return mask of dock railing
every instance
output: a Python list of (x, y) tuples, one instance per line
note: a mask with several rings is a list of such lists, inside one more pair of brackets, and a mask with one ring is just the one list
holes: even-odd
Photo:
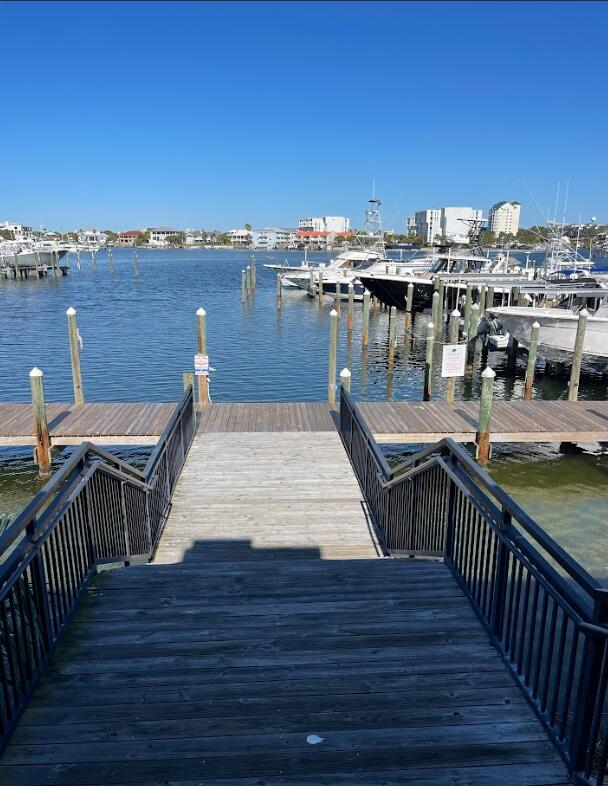
[(568, 554), (453, 440), (445, 439), (391, 468), (380, 450), (349, 393), (342, 388), (340, 406), (340, 432), (376, 528), (388, 555), (440, 556), (450, 568), (504, 662), (560, 752), (576, 782), (604, 784), (608, 754), (608, 713), (605, 706), (608, 678), (608, 592)]
[(88, 442), (81, 445), (0, 537), (0, 680), (0, 746), (4, 746), (48, 664), (86, 586), (100, 563), (150, 559), (153, 555), (170, 507), (172, 494), (196, 430), (192, 385), (175, 410), (142, 472), (105, 450)]

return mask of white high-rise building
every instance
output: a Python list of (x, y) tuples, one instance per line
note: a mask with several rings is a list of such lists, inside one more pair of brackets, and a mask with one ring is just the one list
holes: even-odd
[(298, 220), (298, 229), (303, 231), (324, 232), (330, 232), (341, 233), (350, 231), (350, 222), (349, 218), (340, 216), (322, 216), (318, 217), (304, 218)]
[(468, 243), (467, 233), (469, 228), (465, 220), (478, 220), (482, 218), (482, 210), (469, 207), (445, 207), (441, 208), (417, 211), (415, 215), (415, 224), (416, 234), (422, 236), (428, 244), (440, 238), (444, 238), (457, 243)]
[(495, 204), (490, 208), (488, 220), (488, 228), (496, 235), (505, 234), (516, 235), (519, 228), (521, 205), (517, 200), (512, 202), (502, 201)]

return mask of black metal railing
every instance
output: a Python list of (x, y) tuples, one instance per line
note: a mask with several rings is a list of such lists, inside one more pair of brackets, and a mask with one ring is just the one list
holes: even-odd
[(83, 443), (63, 466), (0, 536), (0, 681), (0, 745), (4, 747), (48, 663), (85, 587), (98, 564), (148, 558), (153, 555), (169, 510), (174, 488), (196, 430), (192, 387), (188, 388), (163, 432), (143, 472), (92, 443)]
[(435, 555), (445, 560), (527, 699), (544, 724), (577, 782), (604, 784), (608, 755), (608, 712), (605, 706), (608, 678), (608, 592), (573, 559), (482, 470), (463, 448), (449, 438), (425, 449), (391, 470), (350, 395), (342, 390), (340, 406), (340, 432), (375, 525), (388, 555)]

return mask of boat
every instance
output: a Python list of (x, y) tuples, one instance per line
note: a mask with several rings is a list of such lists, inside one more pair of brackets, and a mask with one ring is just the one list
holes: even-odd
[(0, 267), (13, 267), (17, 266), (22, 268), (49, 267), (56, 263), (68, 253), (67, 248), (55, 243), (32, 241), (5, 241), (0, 243)]
[(567, 363), (571, 362), (575, 341), (580, 312), (585, 308), (588, 314), (583, 346), (583, 360), (587, 362), (604, 368), (608, 367), (608, 291), (605, 287), (597, 286), (594, 288), (588, 287), (575, 294), (563, 299), (557, 307), (489, 307), (479, 325), (478, 336), (495, 341), (497, 336), (507, 337), (511, 337), (526, 349), (530, 346), (532, 327), (536, 321), (540, 326), (538, 354), (551, 362)]

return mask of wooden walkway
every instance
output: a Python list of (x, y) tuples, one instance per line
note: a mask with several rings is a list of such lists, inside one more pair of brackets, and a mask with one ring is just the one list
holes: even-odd
[(335, 430), (331, 409), (327, 404), (315, 402), (309, 403), (256, 403), (214, 404), (203, 409), (200, 424), (200, 429), (208, 433), (245, 432), (286, 432), (305, 431), (322, 432)]
[(104, 572), (94, 579), (56, 655), (54, 667), (40, 685), (0, 763), (0, 786), (197, 786), (398, 786), (567, 786), (564, 766), (446, 567), (439, 562), (377, 558), (358, 487), (337, 432), (267, 433), (246, 432), (198, 434), (189, 454), (154, 564)]
[[(80, 406), (74, 404), (48, 403), (47, 408), (47, 417), (52, 443), (56, 445), (73, 445), (88, 440), (101, 444), (155, 444), (174, 411), (176, 403), (86, 403)], [(35, 444), (33, 412), (32, 405), (26, 403), (12, 404), (0, 403), (0, 446)]]
[[(525, 401), (514, 402), (494, 401), (492, 411), (491, 442), (599, 442), (608, 441), (608, 401)], [(475, 442), (479, 411), (479, 401), (464, 401), (449, 403), (442, 401), (425, 402), (394, 402), (358, 403), (359, 409), (378, 443), (433, 443), (447, 435), (459, 442)]]

